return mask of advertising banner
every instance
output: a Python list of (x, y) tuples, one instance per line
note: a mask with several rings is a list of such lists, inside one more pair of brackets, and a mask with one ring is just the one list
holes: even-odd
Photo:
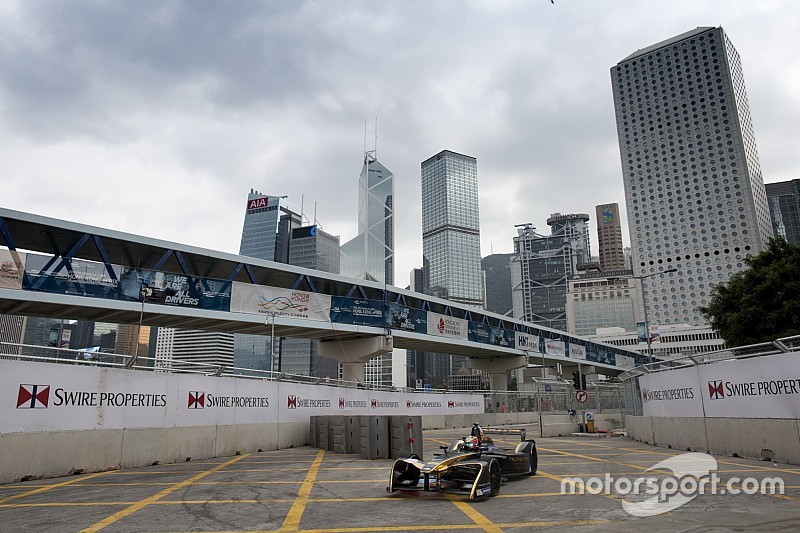
[(0, 288), (18, 289), (22, 288), (23, 273), (25, 268), (26, 260), (26, 254), (20, 252), (12, 251), (5, 249), (0, 249)]
[(237, 378), (194, 375), (7, 360), (0, 360), (0, 419), (5, 433), (97, 429), (185, 427), (206, 425), (266, 423), (282, 421), (308, 421), (309, 416), (346, 414), (367, 415), (481, 414), (485, 411), (483, 395), (388, 392)]
[(724, 361), (699, 367), (699, 384), (707, 417), (762, 418), (777, 418), (796, 419), (800, 418), (800, 353), (783, 353), (764, 357)]
[(794, 352), (746, 359), (723, 361), (711, 364), (654, 373), (638, 377), (642, 392), (644, 412), (646, 416), (724, 417), (729, 418), (775, 418), (800, 419), (800, 357)]
[(694, 366), (675, 370), (644, 375), (639, 378), (639, 383), (642, 396), (643, 415), (650, 416), (703, 417), (703, 403), (697, 378), (697, 370)]
[(629, 369), (634, 368), (635, 364), (634, 358), (618, 354), (616, 356), (616, 366), (625, 369)]
[(432, 335), (463, 340), (468, 340), (468, 327), (467, 320), (431, 312), (427, 312), (427, 321), (430, 325), (428, 333)]
[(332, 322), (379, 327), (384, 327), (383, 305), (382, 301), (369, 300), (344, 297), (331, 297), (331, 303), (330, 318)]
[(515, 347), (521, 350), (538, 351), (538, 336), (519, 332), (515, 332)]
[(234, 282), (231, 297), (230, 311), (251, 314), (273, 315), (312, 320), (330, 322), (331, 300), (330, 295), (315, 293), (304, 291), (256, 285), (246, 283)]
[(113, 278), (110, 274), (104, 263), (74, 259), (70, 260), (70, 268), (63, 267), (60, 258), (45, 270), (52, 258), (47, 256), (28, 254), (26, 260), (25, 270), (28, 276), (28, 282), (24, 288), (30, 290), (52, 293), (84, 296), (108, 299), (120, 299), (120, 279), (121, 269), (117, 266), (112, 266)]
[(566, 356), (566, 347), (564, 341), (559, 340), (545, 339), (545, 350), (547, 354)]
[(387, 312), (385, 318), (385, 326), (392, 329), (396, 329), (424, 334), (427, 333), (427, 312), (399, 304), (389, 302), (387, 305)]
[(468, 341), (477, 342), (484, 344), (491, 344), (492, 338), (492, 328), (485, 324), (470, 321), (468, 324)]
[(210, 310), (225, 311), (230, 310), (231, 285), (217, 279), (199, 278), (188, 277), (182, 274), (127, 268), (123, 273), (121, 284), (125, 299), (157, 304)]
[(587, 358), (586, 348), (581, 345), (573, 343), (568, 343), (568, 356), (573, 359), (586, 360)]
[(514, 330), (506, 330), (501, 328), (493, 327), (491, 329), (490, 344), (497, 346), (504, 347), (513, 348), (515, 344)]

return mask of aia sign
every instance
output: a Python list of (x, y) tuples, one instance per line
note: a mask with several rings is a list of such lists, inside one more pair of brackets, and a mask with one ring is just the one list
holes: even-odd
[(17, 404), (16, 409), (47, 409), (49, 402), (50, 385), (20, 384), (18, 394)]
[(267, 196), (262, 198), (258, 198), (248, 201), (247, 209), (250, 210), (267, 207)]

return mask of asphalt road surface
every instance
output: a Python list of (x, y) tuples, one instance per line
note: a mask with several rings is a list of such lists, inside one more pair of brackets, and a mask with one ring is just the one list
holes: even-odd
[[(392, 460), (370, 460), (308, 448), (297, 448), (206, 460), (0, 485), (0, 532), (262, 532), (349, 533), (373, 531), (411, 532), (428, 531), (478, 532), (569, 531), (777, 531), (800, 530), (800, 470), (799, 466), (716, 456), (717, 493), (692, 494), (690, 482), (684, 492), (647, 506), (643, 501), (651, 496), (606, 492), (600, 481), (609, 479), (623, 491), (637, 480), (653, 476), (659, 481), (675, 477), (668, 467), (647, 470), (665, 460), (679, 465), (686, 452), (649, 446), (622, 437), (600, 438), (537, 438), (540, 459), (538, 475), (505, 481), (498, 497), (472, 501), (455, 495), (429, 494), (418, 496), (386, 492)], [(424, 458), (429, 458), (438, 447), (468, 433), (469, 429), (424, 431)], [(781, 479), (782, 494), (744, 493), (767, 488), (763, 479)], [(513, 447), (519, 439), (515, 435), (494, 436), (497, 446)], [(660, 512), (643, 518), (641, 512)]]

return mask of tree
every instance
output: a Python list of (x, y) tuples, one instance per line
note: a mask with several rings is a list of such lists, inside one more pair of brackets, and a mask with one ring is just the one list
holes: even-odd
[(800, 334), (800, 248), (789, 243), (782, 237), (770, 239), (766, 249), (756, 256), (744, 259), (748, 268), (733, 275), (729, 281), (715, 286), (712, 290), (709, 304), (698, 309), (730, 347), (771, 341), (778, 338)]

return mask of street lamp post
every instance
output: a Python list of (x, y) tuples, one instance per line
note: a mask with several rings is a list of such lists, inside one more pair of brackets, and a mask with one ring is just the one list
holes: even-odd
[[(652, 341), (649, 326), (648, 311), (647, 300), (643, 282), (641, 287), (642, 291), (642, 301), (644, 312), (645, 329), (647, 348), (647, 353), (649, 358), (652, 358)], [(647, 278), (679, 271), (677, 268), (671, 268), (665, 270), (642, 276), (634, 276), (634, 278), (642, 281)]]

